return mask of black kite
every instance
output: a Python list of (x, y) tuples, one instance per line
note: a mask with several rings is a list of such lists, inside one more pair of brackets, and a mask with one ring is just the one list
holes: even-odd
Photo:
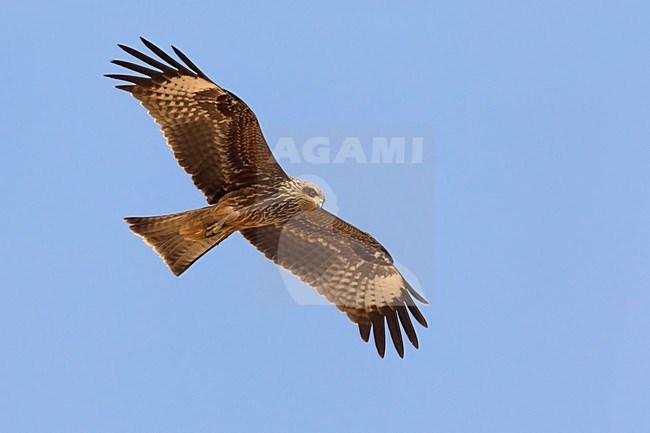
[(141, 40), (160, 60), (155, 59), (127, 46), (118, 46), (149, 67), (115, 59), (113, 63), (140, 74), (139, 76), (112, 74), (106, 76), (131, 83), (115, 86), (132, 94), (145, 107), (161, 129), (178, 162), (192, 177), (194, 184), (205, 194), (209, 207), (165, 216), (125, 218), (131, 230), (152, 246), (175, 275), (180, 275), (199, 258), (237, 230), (264, 255), (314, 288), (359, 326), (361, 336), (367, 343), (372, 329), (377, 352), (383, 357), (385, 350), (385, 323), (400, 358), (404, 353), (400, 322), (409, 341), (417, 348), (418, 340), (408, 312), (425, 328), (427, 323), (411, 297), (427, 303), (403, 278), (386, 249), (371, 236), (323, 209), (324, 195), (316, 185), (287, 175), (275, 160), (263, 136), (255, 114), (241, 99), (214, 83), (179, 50), (172, 46), (180, 62), (146, 40)]

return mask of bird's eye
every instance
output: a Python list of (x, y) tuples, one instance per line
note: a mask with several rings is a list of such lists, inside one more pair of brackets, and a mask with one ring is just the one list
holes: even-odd
[(312, 198), (316, 198), (318, 195), (316, 191), (313, 188), (309, 187), (305, 187), (303, 190), (303, 192)]

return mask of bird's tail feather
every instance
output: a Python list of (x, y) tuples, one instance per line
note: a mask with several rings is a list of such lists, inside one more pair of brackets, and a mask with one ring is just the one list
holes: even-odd
[(209, 237), (205, 235), (206, 224), (204, 218), (211, 208), (204, 208), (170, 215), (147, 217), (128, 217), (124, 219), (130, 226), (130, 230), (145, 240), (161, 257), (175, 275), (180, 275), (205, 253), (233, 233), (233, 229), (226, 227)]

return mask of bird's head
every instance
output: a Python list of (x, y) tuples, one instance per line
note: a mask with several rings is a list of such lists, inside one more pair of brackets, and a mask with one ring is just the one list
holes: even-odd
[(301, 179), (295, 179), (295, 186), (303, 203), (304, 208), (311, 210), (322, 207), (325, 200), (324, 194), (320, 188), (314, 184), (308, 181)]

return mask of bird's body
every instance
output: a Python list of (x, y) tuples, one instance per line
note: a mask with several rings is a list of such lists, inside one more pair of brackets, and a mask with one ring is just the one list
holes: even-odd
[(180, 275), (206, 252), (237, 231), (267, 257), (313, 287), (357, 323), (363, 340), (368, 341), (372, 329), (379, 354), (384, 355), (386, 322), (399, 355), (404, 356), (400, 322), (411, 344), (418, 348), (418, 341), (408, 311), (424, 327), (427, 323), (410, 296), (426, 302), (402, 277), (385, 248), (371, 236), (322, 209), (325, 198), (321, 190), (310, 182), (288, 176), (274, 159), (262, 135), (255, 115), (241, 99), (216, 85), (182, 53), (174, 48), (185, 66), (143, 38), (144, 44), (166, 63), (161, 62), (131, 48), (119, 45), (125, 51), (156, 69), (118, 60), (112, 62), (146, 76), (107, 75), (133, 84), (116, 86), (137, 98), (161, 127), (164, 135), (180, 164), (192, 177), (195, 184), (206, 196), (209, 207), (163, 216), (125, 218), (131, 229), (155, 249), (175, 275)]
[[(243, 187), (227, 193), (215, 205), (211, 206), (206, 214), (206, 237), (210, 236), (210, 228), (219, 225), (239, 230), (271, 224), (281, 224), (294, 217), (300, 212), (311, 211), (321, 207), (324, 201), (323, 195), (318, 187), (304, 180), (292, 178), (278, 180), (273, 183), (247, 187)], [(315, 196), (311, 197), (304, 192), (305, 188), (315, 192)]]
[[(141, 236), (159, 253), (175, 275), (180, 275), (207, 250), (215, 246), (234, 232), (265, 226), (271, 224), (283, 224), (300, 213), (314, 210), (321, 207), (324, 200), (323, 194), (318, 187), (305, 180), (293, 178), (283, 178), (267, 183), (235, 189), (222, 196), (216, 204), (203, 208), (177, 214), (152, 217), (129, 217), (124, 220), (131, 225), (132, 231)], [(309, 196), (305, 191), (313, 192), (314, 197)]]

